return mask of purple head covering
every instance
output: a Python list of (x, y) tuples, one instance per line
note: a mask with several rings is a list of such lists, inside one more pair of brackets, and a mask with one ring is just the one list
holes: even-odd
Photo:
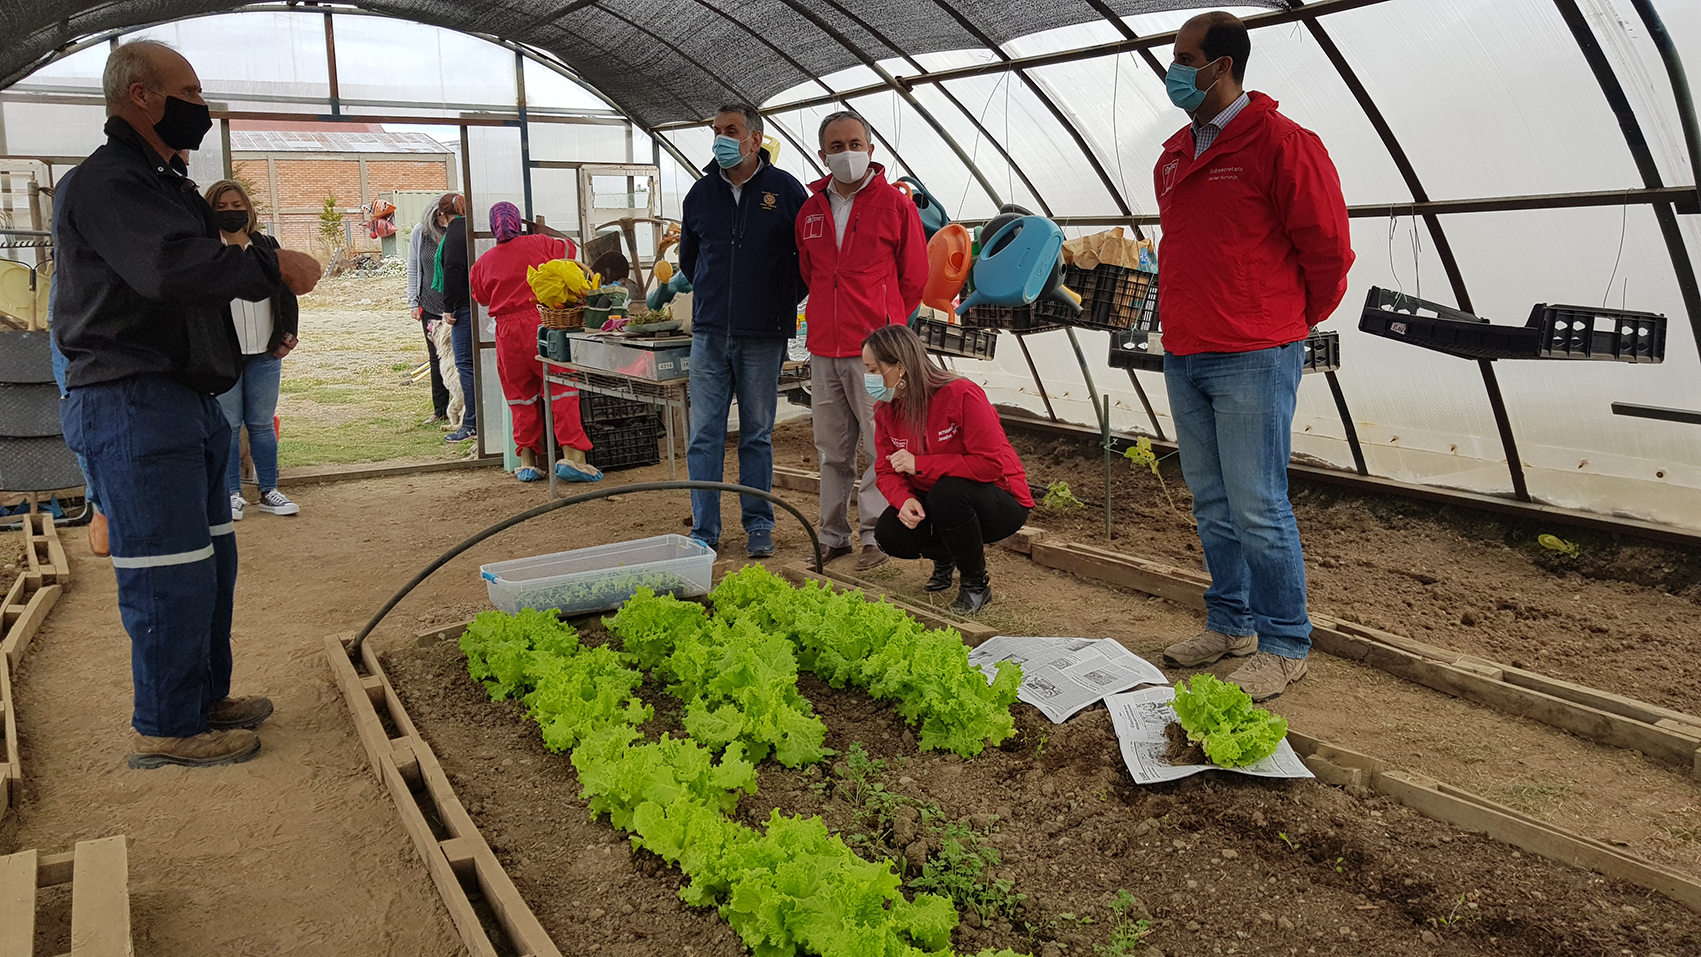
[(507, 202), (498, 202), (491, 207), (489, 217), (492, 230), (498, 243), (503, 243), (521, 234), (521, 219), (520, 212), (514, 204)]

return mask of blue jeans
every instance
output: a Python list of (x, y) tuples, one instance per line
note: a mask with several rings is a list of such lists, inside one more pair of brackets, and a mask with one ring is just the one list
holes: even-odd
[(217, 401), (159, 375), (144, 375), (73, 389), (62, 404), (62, 422), (69, 447), (88, 458), (99, 496), (109, 517), (109, 541), (117, 582), (120, 617), (131, 639), (135, 730), (148, 736), (185, 737), (207, 731), (210, 706), (228, 696), (232, 666), (230, 635), (238, 558), (225, 479), (230, 451), (230, 428)]
[[(56, 338), (52, 337), (50, 332), (50, 350), (52, 371), (62, 399), (67, 395), (66, 378), (69, 360), (58, 347)], [(85, 483), (85, 501), (98, 512), (100, 511), (99, 501), (92, 482), (86, 457), (80, 453), (76, 453), (76, 459)], [(49, 322), (51, 326), (51, 316)]]
[[(690, 360), (691, 436), (687, 454), (688, 475), (692, 480), (722, 482), (729, 410), (736, 395), (739, 412), (739, 484), (764, 491), (772, 489), (773, 459), (771, 435), (776, 415), (779, 377), (786, 353), (787, 340), (734, 338), (700, 333), (693, 336)], [(713, 546), (718, 544), (721, 532), (721, 493), (709, 491), (691, 492), (694, 523), (691, 537)], [(773, 505), (763, 498), (741, 496), (743, 528), (747, 533), (774, 528)]]
[(477, 431), (477, 396), (474, 383), (474, 364), (476, 360), (476, 347), (474, 333), (474, 320), (469, 307), (462, 306), (453, 311), (457, 321), (451, 325), (451, 339), (465, 406), (462, 428), (471, 431)]
[(1297, 343), (1244, 353), (1165, 354), (1165, 380), (1176, 428), (1184, 477), (1194, 497), (1193, 511), (1212, 582), (1206, 593), (1207, 628), (1230, 636), (1258, 635), (1260, 650), (1291, 658), (1305, 658), (1311, 645), (1311, 626), (1306, 609), (1306, 582), (1301, 543), (1288, 492), (1287, 468), (1291, 451), (1292, 429), (1304, 345)]
[(226, 491), (233, 496), (241, 491), (240, 431), (245, 424), (248, 430), (250, 450), (260, 492), (278, 488), (278, 442), (273, 420), (278, 403), (281, 380), (281, 360), (267, 353), (246, 356), (239, 382), (217, 398), (231, 430), (229, 463), (225, 479)]

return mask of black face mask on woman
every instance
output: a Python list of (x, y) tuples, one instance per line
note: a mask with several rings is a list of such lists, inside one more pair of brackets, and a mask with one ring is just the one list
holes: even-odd
[(246, 232), (248, 228), (250, 213), (246, 210), (219, 210), (215, 213), (217, 224), (221, 231), (232, 234)]
[(199, 148), (205, 135), (212, 126), (209, 107), (204, 104), (196, 104), (174, 96), (159, 94), (166, 97), (164, 116), (153, 128), (166, 145), (174, 150), (194, 150)]

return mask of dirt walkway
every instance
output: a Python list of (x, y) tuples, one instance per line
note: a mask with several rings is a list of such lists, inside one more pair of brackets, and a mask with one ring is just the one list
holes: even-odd
[[(16, 684), (24, 778), (21, 799), (0, 832), (0, 854), (22, 849), (67, 850), (79, 839), (128, 835), (133, 939), (138, 955), (450, 955), (464, 952), (390, 800), (373, 775), (322, 657), (322, 638), (366, 600), (359, 583), (327, 581), (299, 558), (321, 551), (338, 531), (329, 514), (309, 510), (299, 522), (260, 515), (238, 526), (243, 562), (235, 625), (236, 690), (270, 694), (278, 711), (262, 728), (263, 752), (251, 762), (230, 768), (133, 771), (124, 766), (131, 698), (128, 640), (119, 623), (111, 564), (91, 556), (79, 528), (63, 535), (77, 576), (28, 651)], [(38, 933), (37, 954), (69, 951), (68, 900)]]

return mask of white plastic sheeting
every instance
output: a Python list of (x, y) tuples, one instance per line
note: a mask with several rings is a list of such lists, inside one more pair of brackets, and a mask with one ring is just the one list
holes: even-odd
[[(1532, 496), (1551, 503), (1701, 528), (1701, 428), (1610, 415), (1613, 400), (1701, 409), (1701, 365), (1664, 241), (1648, 205), (1440, 216), (1477, 314), (1519, 326), (1536, 302), (1622, 305), (1669, 316), (1667, 362), (1658, 366), (1546, 361), (1496, 363)], [(1318, 19), (1382, 112), (1432, 200), (1639, 188), (1643, 186), (1615, 117), (1552, 0), (1390, 0)], [(1389, 215), (1352, 221), (1357, 261), (1343, 305), (1326, 327), (1342, 333), (1340, 377), (1373, 475), (1503, 494), (1512, 487), (1477, 365), (1357, 332), (1357, 312), (1372, 284), (1452, 305), (1456, 301), (1427, 228), (1400, 209), (1413, 198), (1383, 143), (1305, 23), (1255, 30), (1246, 83), (1278, 99), (1285, 113), (1320, 134), (1338, 164), (1348, 204), (1389, 207)], [(989, 192), (921, 113), (893, 91), (855, 98), (883, 141), (876, 158), (923, 181), (957, 219), (984, 219), (1003, 200), (1066, 216), (1115, 217), (1121, 199), (1135, 216), (1156, 212), (1150, 173), (1161, 143), (1185, 122), (1144, 57), (1124, 54), (913, 86), (914, 96), (981, 171)], [(479, 39), (405, 21), (338, 16), (339, 88), (344, 99), (405, 100), (421, 115), (452, 115), (470, 104), (513, 103), (514, 52)], [(173, 42), (192, 57), (212, 94), (235, 109), (322, 113), (328, 90), (321, 15), (269, 11), (186, 20), (141, 32)], [(1624, 88), (1666, 185), (1694, 184), (1666, 72), (1628, 0), (1577, 0)], [(8, 153), (84, 154), (100, 142), (100, 108), (11, 98), (3, 104)], [(779, 164), (807, 182), (822, 175), (812, 157), (818, 122), (837, 105), (788, 110), (786, 103), (880, 82), (874, 70), (859, 65), (770, 97), (769, 131), (782, 135)], [(652, 145), (641, 129), (532, 125), (531, 156), (543, 160), (651, 161)], [(513, 129), (472, 129), (476, 215), (497, 199), (522, 202), (518, 137)], [(1295, 427), (1295, 452), (1344, 468), (1352, 463), (1335, 407), (1321, 376), (1303, 384)], [(1059, 416), (1081, 424), (1096, 422), (1068, 339), (1058, 331), (1027, 340)], [(995, 363), (960, 362), (1000, 402), (1044, 413), (1020, 348), (1006, 335)], [(1117, 429), (1150, 431), (1126, 374), (1105, 365), (1106, 333), (1077, 332)], [(1000, 52), (1019, 57), (1118, 41), (1124, 33), (1103, 20), (1041, 32), (1008, 41)], [(99, 45), (45, 67), (19, 85), (40, 92), (96, 91), (106, 48)], [(523, 73), (532, 109), (602, 110), (597, 94), (529, 60)], [(571, 171), (534, 170), (533, 208), (567, 229), (577, 225), (576, 182)], [(1701, 75), (1701, 2), (1665, 0), (1656, 4), (1691, 71)], [(885, 70), (902, 77), (996, 60), (992, 50), (962, 49), (880, 60)], [(674, 216), (694, 176), (662, 154), (663, 211)], [(709, 159), (710, 134), (702, 127), (665, 132), (668, 143), (699, 165)], [(1126, 27), (1143, 36), (1176, 29), (1190, 13), (1126, 17)], [(1678, 215), (1690, 260), (1701, 268), (1701, 216)], [(1171, 432), (1161, 375), (1138, 373), (1166, 431)], [(347, 113), (401, 112), (350, 103)]]

